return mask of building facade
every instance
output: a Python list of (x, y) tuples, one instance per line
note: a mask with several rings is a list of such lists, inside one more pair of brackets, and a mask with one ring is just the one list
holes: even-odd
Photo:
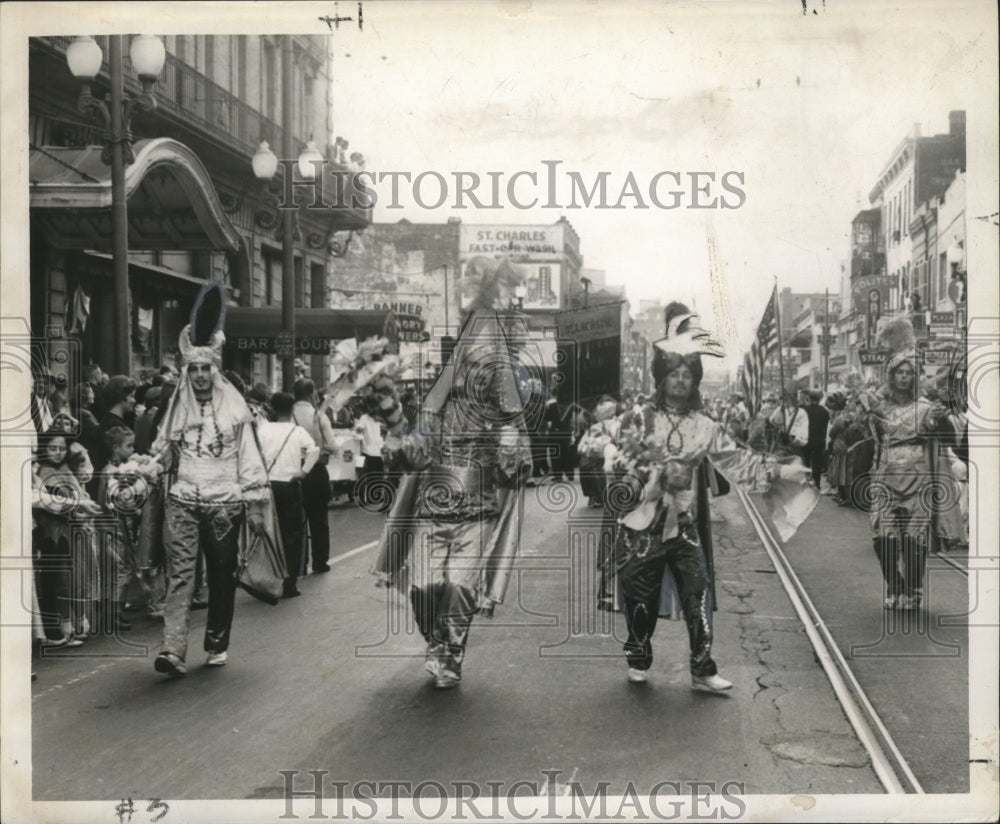
[[(327, 36), (165, 36), (166, 63), (154, 86), (155, 111), (144, 113), (134, 109), (131, 127), (136, 160), (126, 170), (129, 253), (129, 293), (132, 347), (130, 373), (175, 361), (178, 337), (198, 288), (209, 279), (225, 282), (233, 307), (280, 307), (282, 298), (282, 242), (277, 198), (282, 182), (282, 165), (270, 189), (254, 177), (250, 160), (263, 140), (281, 157), (283, 106), (291, 106), (295, 156), (312, 140), (332, 168), (352, 172), (333, 136), (329, 102), (331, 78)], [(72, 37), (32, 37), (29, 52), (29, 102), (31, 189), (31, 325), (35, 334), (71, 336), (78, 343), (83, 363), (98, 363), (107, 371), (116, 360), (113, 341), (110, 172), (100, 158), (102, 131), (76, 108), (81, 85), (67, 67), (66, 52)], [(329, 307), (328, 268), (346, 233), (370, 223), (370, 210), (346, 209), (298, 209), (294, 245), (296, 307)], [(281, 384), (280, 365), (273, 352), (230, 344), (225, 354), (226, 366), (276, 389)], [(97, 37), (105, 60), (91, 88), (100, 99), (109, 91), (108, 37)], [(140, 80), (127, 59), (123, 60), (125, 94), (138, 93)], [(292, 53), (292, 89), (283, 94), (282, 61), (285, 49)], [(322, 370), (322, 355), (311, 359), (312, 371)]]

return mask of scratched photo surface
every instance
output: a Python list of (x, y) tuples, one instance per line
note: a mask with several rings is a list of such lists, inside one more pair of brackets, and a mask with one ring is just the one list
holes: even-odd
[[(897, 7), (850, 0), (675, 2), (330, 2), (314, 3), (3, 3), (0, 490), (3, 821), (576, 820), (995, 818), (997, 811), (998, 310), (997, 9), (991, 2), (919, 0)], [(133, 423), (136, 452), (153, 450), (141, 409), (116, 405), (114, 374), (133, 378), (153, 409), (168, 382), (188, 380), (182, 335), (201, 285), (221, 281), (226, 306), (221, 364), (263, 402), (305, 374), (331, 406), (320, 502), (272, 485), (282, 571), (300, 573), (270, 604), (237, 588), (231, 632), (211, 634), (233, 566), (194, 572), (197, 547), (246, 555), (254, 497), (219, 427), (217, 447), (177, 435), (200, 462), (194, 495), (231, 488), (236, 506), (191, 528), (162, 497), (162, 475), (84, 429), (113, 411)], [(674, 406), (665, 364), (694, 378), (703, 407)], [(190, 566), (163, 574), (165, 527)], [(266, 491), (266, 431), (246, 443)], [(803, 389), (829, 409), (829, 437), (812, 433), (815, 410)], [(93, 481), (73, 458), (72, 442), (91, 443)], [(66, 437), (39, 437), (66, 404)], [(144, 80), (141, 61), (163, 46), (162, 69)], [(163, 649), (179, 654), (187, 673), (161, 668)], [(897, 356), (909, 359), (912, 384), (897, 381)], [(127, 504), (107, 506), (108, 483)], [(659, 397), (668, 412), (640, 411)]]

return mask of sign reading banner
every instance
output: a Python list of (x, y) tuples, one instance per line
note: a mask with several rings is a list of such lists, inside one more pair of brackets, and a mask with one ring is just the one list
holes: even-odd
[(425, 306), (419, 303), (404, 301), (380, 301), (376, 300), (372, 308), (376, 311), (392, 312), (395, 318), (397, 333), (399, 342), (419, 342), (424, 339), (423, 334), (425, 327)]

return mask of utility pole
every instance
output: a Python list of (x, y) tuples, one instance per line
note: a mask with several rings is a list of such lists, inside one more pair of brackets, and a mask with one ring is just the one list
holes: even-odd
[(827, 287), (825, 294), (824, 321), (822, 326), (823, 332), (822, 350), (824, 361), (824, 383), (823, 383), (824, 395), (828, 391), (829, 377), (830, 341), (829, 300), (829, 291)]
[[(282, 209), (283, 230), (282, 245), (282, 329), (285, 340), (285, 347), (281, 354), (283, 391), (290, 393), (294, 392), (295, 372), (295, 268), (294, 264), (295, 254), (294, 244), (295, 240), (296, 208), (293, 201)], [(295, 158), (292, 133), (293, 127), (293, 45), (292, 36), (287, 35), (282, 38), (282, 147), (283, 159)], [(285, 164), (284, 174), (293, 175), (293, 164)]]

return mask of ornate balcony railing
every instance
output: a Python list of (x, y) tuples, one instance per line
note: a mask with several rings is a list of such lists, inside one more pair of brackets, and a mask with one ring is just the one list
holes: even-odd
[[(225, 88), (168, 52), (165, 64), (153, 90), (161, 114), (169, 114), (200, 126), (214, 138), (243, 154), (252, 155), (261, 141), (266, 139), (274, 148), (282, 145), (283, 131), (278, 124)], [(123, 75), (126, 90), (138, 92), (142, 88), (131, 61), (124, 60)], [(38, 38), (46, 43), (63, 55), (74, 38), (62, 36)], [(106, 82), (109, 77), (108, 56), (108, 35), (94, 36), (105, 56), (100, 75)], [(304, 146), (304, 142), (295, 139), (296, 153)]]

